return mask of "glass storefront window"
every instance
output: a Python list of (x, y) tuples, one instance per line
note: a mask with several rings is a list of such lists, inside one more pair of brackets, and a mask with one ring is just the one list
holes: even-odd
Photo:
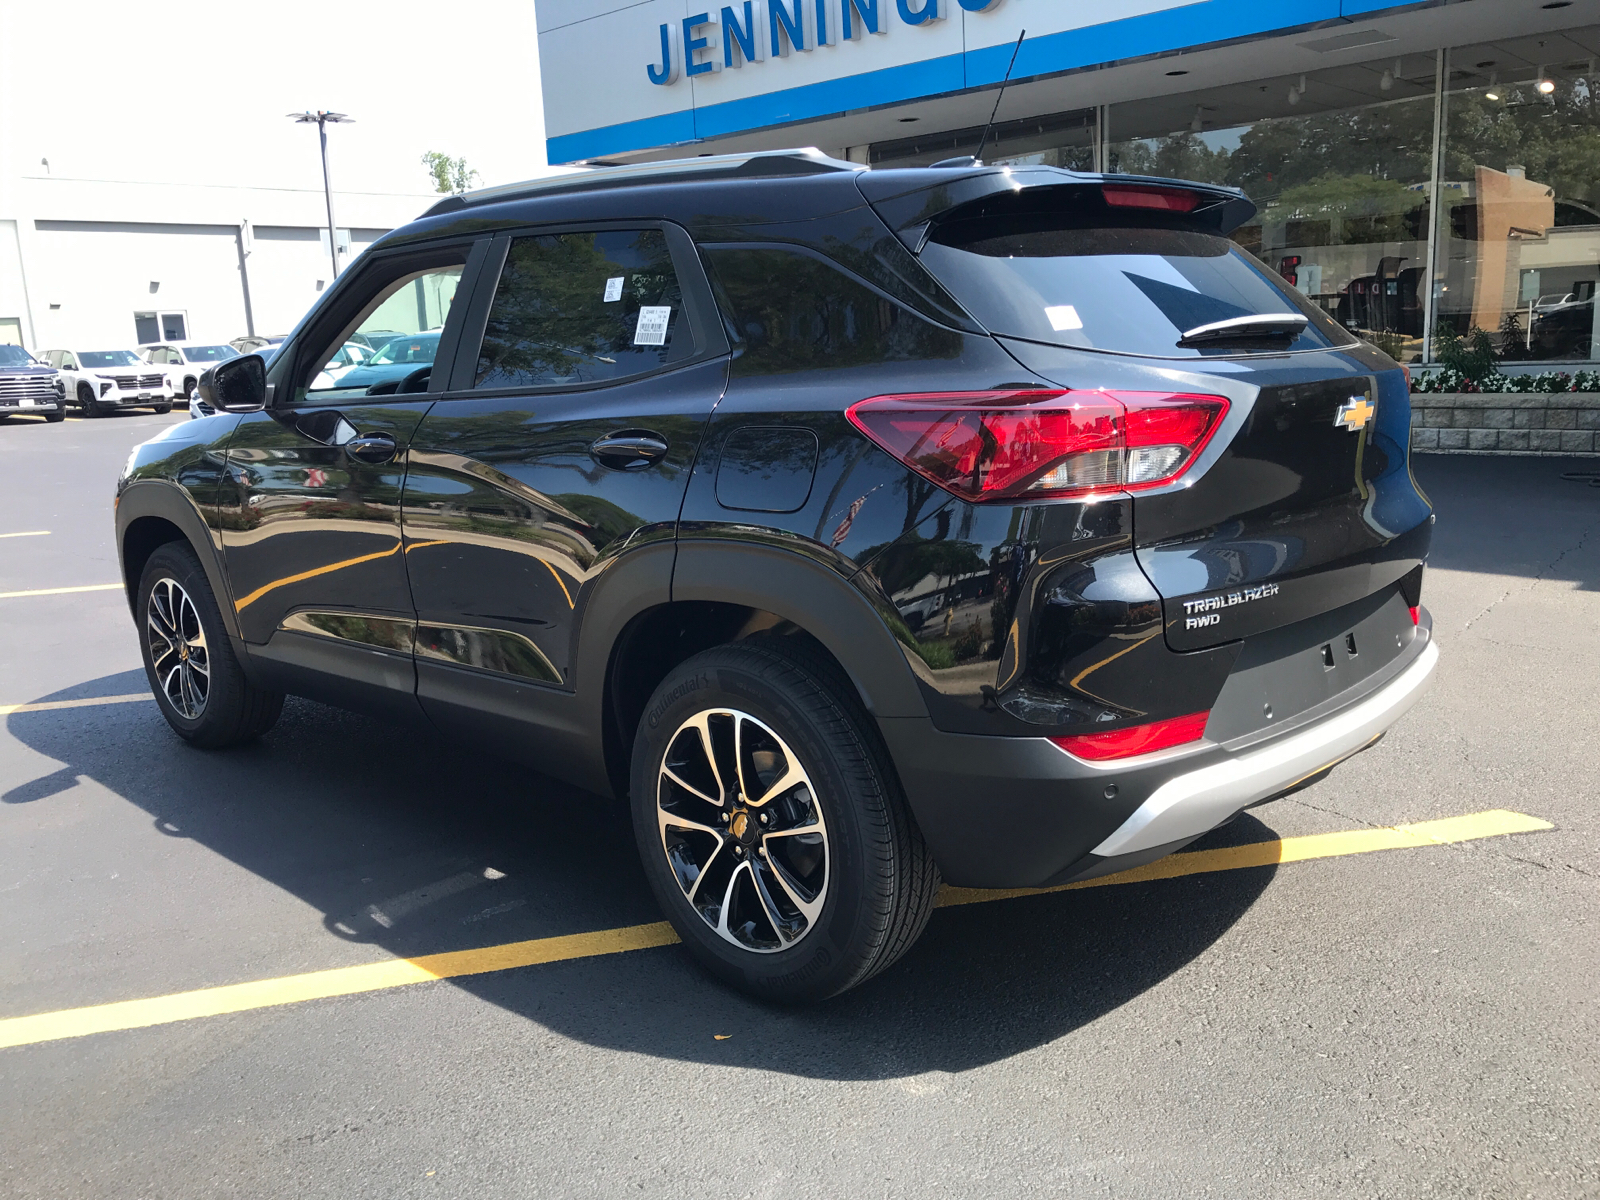
[(1461, 337), (1481, 342), (1475, 331), (1482, 330), (1501, 362), (1595, 359), (1600, 349), (1594, 298), (1600, 278), (1600, 102), (1595, 71), (1600, 32), (1592, 29), (1451, 50), (1439, 200), (1449, 220), (1441, 222), (1435, 305), (1435, 355), (1443, 339)]
[(1233, 237), (1352, 332), (1405, 362), (1422, 359), (1429, 200), (1434, 130), (1434, 56), (1414, 56), (1111, 107), (1108, 119), (1107, 170), (1208, 181), (1241, 188), (1258, 206), (1258, 216)]
[[(1079, 171), (1094, 171), (1096, 109), (1082, 109), (996, 123), (985, 144), (984, 160), (995, 165), (1044, 165)], [(947, 158), (974, 154), (982, 138), (983, 126), (944, 132), (932, 131), (870, 146), (869, 163), (882, 168), (926, 166)]]

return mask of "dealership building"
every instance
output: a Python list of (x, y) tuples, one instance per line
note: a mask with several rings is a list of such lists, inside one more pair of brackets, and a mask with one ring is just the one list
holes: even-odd
[[(282, 334), (290, 331), (334, 277), (323, 191), (73, 179), (42, 175), (8, 179), (0, 189), (0, 343), (20, 344), (34, 350), (131, 348), (158, 341), (224, 342), (248, 334)], [(340, 192), (336, 193), (337, 249), (340, 269), (382, 234), (415, 218), (439, 198), (435, 195)]]
[(1486, 330), (1507, 369), (1568, 368), (1598, 357), (1595, 293), (1600, 270), (1600, 0), (1461, 0), (1390, 7), (1372, 0), (1102, 0), (749, 0), (723, 5), (691, 0), (539, 0), (537, 14), (550, 163), (614, 163), (805, 145), (873, 167), (924, 165), (976, 151), (1006, 73), (1012, 71), (982, 157), (991, 164), (1030, 164), (1197, 179), (1243, 188), (1260, 210), (1233, 237), (1352, 329), (1407, 362), (1433, 362), (1441, 335)]

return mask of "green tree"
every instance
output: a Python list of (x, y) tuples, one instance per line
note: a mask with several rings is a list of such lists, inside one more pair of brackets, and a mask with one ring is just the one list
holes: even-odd
[(427, 169), (437, 192), (448, 194), (459, 194), (470, 189), (480, 176), (475, 169), (469, 168), (464, 157), (453, 158), (436, 151), (428, 151), (422, 157), (421, 162)]

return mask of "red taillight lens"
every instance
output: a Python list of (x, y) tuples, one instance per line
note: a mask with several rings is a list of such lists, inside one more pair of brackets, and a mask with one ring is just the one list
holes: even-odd
[(1198, 740), (1202, 738), (1210, 713), (1202, 712), (1107, 732), (1053, 737), (1049, 740), (1077, 757), (1094, 761), (1117, 759), (1152, 753), (1156, 751)]
[(847, 409), (847, 418), (870, 439), (918, 473), (964, 499), (975, 502), (1072, 496), (1107, 490), (1141, 490), (1173, 482), (1192, 464), (1220, 424), (1229, 404), (1223, 397), (1160, 393), (1087, 391), (995, 391), (882, 396), (860, 401)]
[(1204, 198), (1200, 194), (1183, 189), (1146, 186), (1104, 185), (1101, 192), (1107, 205), (1115, 207), (1186, 213), (1192, 212), (1202, 204)]
[(1413, 622), (1413, 625), (1416, 626), (1420, 624), (1419, 609), (1416, 605), (1409, 608), (1410, 616)]

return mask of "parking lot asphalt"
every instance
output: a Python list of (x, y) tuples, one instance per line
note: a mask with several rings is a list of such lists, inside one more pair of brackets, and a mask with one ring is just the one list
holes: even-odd
[[(0, 1187), (15, 1197), (707, 1196), (1563, 1197), (1600, 1195), (1596, 764), (1600, 743), (1600, 490), (1560, 477), (1600, 461), (1418, 457), (1414, 470), (1440, 514), (1424, 595), (1443, 655), (1434, 689), (1381, 743), (1306, 791), (1257, 809), (1192, 848), (1215, 856), (1178, 876), (943, 907), (909, 958), (854, 993), (812, 1010), (764, 1008), (707, 980), (675, 945), (615, 952), (584, 936), (659, 922), (618, 807), (463, 747), (301, 700), (252, 748), (204, 754), (179, 743), (149, 701), (34, 707), (144, 693), (133, 626), (121, 591), (59, 591), (118, 582), (110, 494), (127, 450), (184, 413), (47, 424), (15, 419), (0, 426), (0, 1042), (11, 1018), (70, 1014), (0, 1053)], [(533, 964), (410, 983), (402, 959), (530, 942)], [(1382, 829), (1494, 810), (1524, 814), (1527, 833), (1411, 841)], [(159, 999), (155, 1024), (85, 1033), (73, 1009)], [(384, 984), (297, 1002), (285, 978), (343, 968)], [(253, 1003), (189, 1020), (177, 995), (259, 981)], [(1351, 853), (1361, 837), (1398, 848)]]

